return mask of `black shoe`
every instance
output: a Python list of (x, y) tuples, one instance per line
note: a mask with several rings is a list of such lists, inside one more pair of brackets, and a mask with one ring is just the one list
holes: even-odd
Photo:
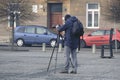
[(64, 70), (59, 73), (68, 73), (68, 71), (66, 70)]
[(77, 72), (76, 71), (72, 71), (69, 73), (73, 74), (77, 74)]

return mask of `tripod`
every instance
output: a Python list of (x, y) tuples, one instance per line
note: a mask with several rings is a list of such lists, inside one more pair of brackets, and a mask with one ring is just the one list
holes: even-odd
[[(53, 48), (52, 53), (50, 57), (49, 63), (48, 66), (47, 71), (48, 73), (49, 69), (53, 56), (55, 49), (57, 46), (57, 51), (55, 61), (55, 74), (56, 72), (57, 61), (58, 51), (58, 43), (60, 42), (58, 42), (60, 38), (60, 35), (58, 33), (57, 37), (57, 41), (56, 39), (55, 46)], [(72, 67), (74, 67), (73, 63), (72, 62), (71, 57), (70, 60), (69, 60), (71, 64)]]
[(56, 71), (57, 61), (58, 49), (58, 45), (60, 37), (60, 34), (57, 34), (57, 39), (55, 43), (55, 47), (54, 45), (51, 56), (49, 62), (47, 70), (48, 73), (49, 69), (53, 55), (56, 47), (57, 47), (57, 50), (55, 62), (55, 73)]

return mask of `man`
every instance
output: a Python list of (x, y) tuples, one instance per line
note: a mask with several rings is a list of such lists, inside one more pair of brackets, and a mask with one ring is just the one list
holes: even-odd
[[(65, 66), (63, 71), (60, 73), (69, 73), (70, 63), (72, 63), (72, 68), (73, 68), (71, 72), (70, 73), (76, 74), (77, 72), (77, 55), (76, 50), (78, 46), (79, 42), (79, 37), (77, 37), (73, 36), (71, 32), (72, 31), (73, 23), (78, 19), (74, 16), (70, 17), (72, 16), (68, 14), (66, 15), (65, 16), (65, 24), (60, 27), (57, 27), (57, 30), (60, 32), (65, 31), (64, 46), (65, 44), (64, 49), (65, 47), (64, 51), (65, 50), (64, 52), (66, 56)], [(71, 59), (70, 57), (71, 54)]]

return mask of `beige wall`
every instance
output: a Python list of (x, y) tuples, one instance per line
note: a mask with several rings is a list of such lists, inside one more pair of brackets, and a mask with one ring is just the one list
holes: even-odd
[[(110, 9), (110, 0), (71, 0), (70, 5), (70, 12), (71, 14), (76, 16), (82, 21), (84, 26), (87, 31), (91, 30), (92, 29), (87, 29), (86, 26), (86, 4), (89, 3), (99, 3), (100, 5), (100, 15), (99, 28), (109, 28), (114, 27), (114, 26), (114, 22), (109, 20), (108, 19), (106, 15), (110, 14), (109, 13), (108, 9)], [(119, 27), (119, 24), (116, 24), (115, 26), (118, 27)]]

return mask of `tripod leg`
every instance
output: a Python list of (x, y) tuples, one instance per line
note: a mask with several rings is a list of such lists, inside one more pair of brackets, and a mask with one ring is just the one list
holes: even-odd
[(55, 45), (54, 47), (51, 55), (48, 66), (47, 71), (48, 72), (51, 62), (53, 55), (55, 49)]
[(55, 74), (56, 72), (57, 61), (58, 51), (58, 47), (59, 43), (58, 40), (59, 42), (59, 37), (61, 36), (57, 35), (57, 40), (56, 44), (57, 50), (55, 62)]
[[(48, 72), (51, 62), (55, 48), (57, 46), (58, 47), (59, 35), (57, 35), (57, 42), (56, 40), (55, 45), (52, 52), (49, 63), (47, 70), (47, 72)], [(57, 47), (56, 59), (55, 64), (55, 73), (56, 71), (57, 59), (58, 49)]]
[(57, 45), (57, 50), (55, 62), (55, 74), (56, 72), (57, 61), (58, 51), (58, 47)]

